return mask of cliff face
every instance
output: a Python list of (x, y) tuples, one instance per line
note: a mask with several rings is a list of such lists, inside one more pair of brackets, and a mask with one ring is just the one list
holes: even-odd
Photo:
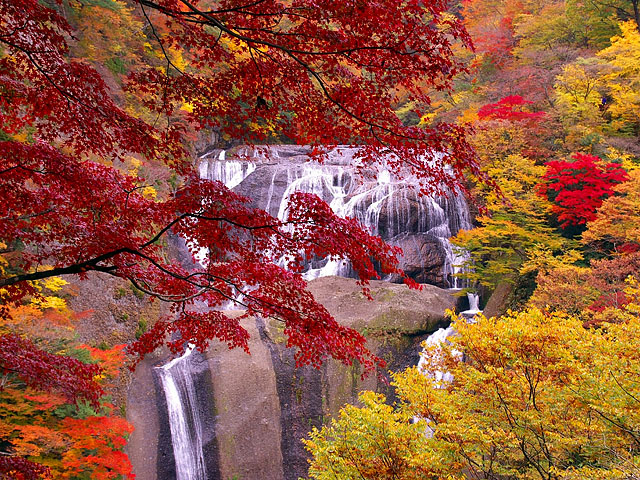
[[(194, 354), (193, 372), (198, 392), (198, 402), (204, 430), (204, 452), (208, 479), (233, 479), (296, 480), (307, 473), (307, 457), (300, 441), (313, 426), (319, 426), (345, 404), (356, 402), (359, 390), (370, 389), (393, 395), (386, 382), (374, 375), (361, 379), (358, 365), (346, 366), (330, 360), (319, 370), (308, 367), (295, 369), (292, 350), (286, 348), (280, 324), (259, 319), (246, 319), (242, 325), (251, 333), (250, 345), (251, 355), (216, 343), (204, 354)], [(454, 307), (456, 300), (446, 291), (434, 286), (425, 285), (422, 291), (409, 290), (406, 286), (372, 281), (371, 290), (374, 301), (366, 300), (354, 280), (336, 277), (325, 277), (309, 282), (312, 293), (342, 324), (356, 328), (367, 337), (370, 349), (388, 361), (389, 370), (397, 370), (417, 363), (420, 341), (442, 324), (445, 309)], [(170, 433), (167, 424), (165, 400), (153, 368), (166, 362), (167, 357), (160, 352), (145, 360), (136, 370), (128, 393), (127, 416), (136, 429), (129, 442), (128, 450), (138, 480), (166, 480), (175, 478)]]
[[(346, 403), (356, 403), (358, 391), (366, 389), (382, 392), (393, 402), (394, 397), (387, 381), (388, 371), (362, 379), (359, 365), (346, 366), (330, 360), (319, 369), (295, 368), (294, 351), (287, 349), (282, 325), (274, 321), (255, 318), (242, 321), (250, 336), (250, 355), (216, 343), (206, 352), (189, 354), (188, 363), (197, 392), (195, 404), (199, 426), (197, 469), (194, 479), (295, 480), (307, 473), (307, 456), (300, 441), (313, 426), (320, 427)], [(418, 196), (418, 185), (385, 171), (363, 171), (354, 167), (358, 150), (342, 146), (331, 151), (323, 163), (312, 161), (309, 147), (278, 145), (251, 149), (242, 146), (231, 151), (211, 150), (200, 158), (200, 177), (220, 182), (249, 199), (252, 205), (285, 220), (288, 196), (297, 191), (314, 193), (327, 202), (338, 215), (352, 217), (381, 237), (405, 251), (400, 263), (406, 274), (418, 281), (448, 287), (456, 285), (454, 275), (461, 261), (447, 239), (462, 228), (471, 228), (468, 208), (462, 196)], [(387, 361), (390, 372), (417, 364), (421, 340), (444, 323), (444, 310), (455, 307), (456, 299), (439, 287), (425, 284), (422, 291), (410, 290), (405, 286), (386, 282), (371, 282), (372, 301), (367, 300), (354, 280), (342, 277), (350, 275), (350, 265), (311, 257), (304, 275), (314, 296), (341, 324), (355, 328), (367, 337), (370, 350)], [(136, 428), (127, 448), (138, 480), (172, 480), (183, 466), (175, 463), (165, 393), (156, 368), (169, 362), (167, 352), (157, 352), (140, 364), (133, 377), (128, 393), (127, 416)], [(173, 239), (173, 257), (187, 268), (191, 260), (179, 239)], [(205, 464), (206, 475), (199, 472)]]

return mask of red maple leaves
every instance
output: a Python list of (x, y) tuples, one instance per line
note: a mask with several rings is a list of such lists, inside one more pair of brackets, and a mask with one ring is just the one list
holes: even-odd
[(39, 389), (58, 392), (72, 402), (83, 398), (96, 405), (99, 397), (104, 393), (101, 388), (93, 379), (102, 371), (98, 365), (86, 364), (74, 358), (51, 354), (41, 350), (29, 340), (15, 335), (10, 334), (0, 336), (0, 373), (15, 373), (28, 385)]
[[(336, 218), (327, 205), (311, 195), (294, 195), (287, 223), (246, 206), (245, 200), (218, 184), (201, 181), (188, 171), (179, 126), (156, 130), (117, 107), (102, 79), (89, 64), (69, 57), (66, 40), (73, 30), (59, 13), (33, 0), (0, 1), (2, 39), (9, 54), (0, 59), (0, 85), (5, 101), (0, 106), (6, 140), (0, 142), (3, 166), (0, 172), (0, 239), (13, 249), (18, 238), (24, 246), (13, 265), (13, 274), (0, 277), (4, 301), (16, 301), (32, 292), (27, 282), (51, 276), (96, 271), (128, 279), (144, 292), (175, 304), (176, 322), (162, 322), (132, 350), (141, 353), (162, 342), (164, 334), (175, 331), (202, 347), (214, 336), (232, 345), (246, 345), (245, 332), (225, 314), (195, 311), (194, 298), (213, 308), (241, 294), (248, 313), (273, 316), (285, 321), (301, 362), (317, 364), (328, 354), (346, 361), (355, 357), (370, 366), (362, 338), (339, 327), (305, 290), (306, 285), (296, 272), (301, 257), (315, 255), (349, 258), (363, 282), (374, 276), (373, 259), (387, 272), (395, 272), (396, 252), (351, 220)], [(392, 166), (412, 170), (424, 180), (424, 190), (441, 188), (440, 181), (459, 182), (464, 168), (478, 169), (460, 128), (444, 124), (432, 128), (404, 127), (391, 110), (393, 86), (402, 86), (416, 101), (427, 102), (424, 86), (447, 87), (460, 67), (451, 57), (451, 38), (468, 40), (462, 24), (443, 15), (445, 2), (375, 2), (360, 6), (339, 2), (310, 2), (302, 16), (286, 2), (273, 0), (239, 8), (231, 4), (206, 12), (195, 3), (167, 0), (160, 3), (141, 2), (140, 9), (154, 10), (163, 30), (172, 34), (157, 39), (166, 47), (189, 47), (192, 70), (178, 74), (153, 68), (129, 76), (128, 91), (143, 91), (146, 108), (167, 116), (187, 101), (192, 107), (191, 121), (212, 125), (237, 138), (262, 139), (269, 128), (301, 143), (369, 142), (361, 151), (364, 161), (380, 158), (380, 146), (393, 153)], [(183, 186), (173, 195), (158, 201), (140, 195), (145, 179), (130, 177), (109, 165), (131, 153), (169, 164), (183, 175)], [(167, 262), (159, 242), (169, 232), (182, 236), (191, 245), (209, 248), (208, 265), (189, 270)], [(270, 22), (283, 16), (290, 20), (285, 33)], [(290, 259), (288, 272), (274, 262), (282, 256)], [(442, 161), (432, 162), (432, 151), (445, 152)], [(391, 25), (380, 30), (379, 19), (385, 17)], [(258, 94), (263, 108), (244, 108), (254, 104)], [(215, 69), (215, 85), (209, 75)], [(26, 141), (19, 135), (28, 130)]]
[(614, 194), (613, 186), (628, 180), (628, 175), (622, 167), (614, 163), (603, 164), (599, 158), (589, 154), (577, 153), (573, 155), (574, 161), (551, 161), (546, 163), (547, 169), (544, 178), (545, 182), (540, 184), (539, 193), (554, 203), (552, 209), (563, 229), (572, 226), (583, 225), (595, 219), (597, 209), (601, 206), (604, 199)]
[[(363, 283), (375, 276), (374, 261), (387, 273), (397, 272), (397, 253), (352, 220), (337, 218), (326, 204), (311, 195), (294, 195), (286, 222), (247, 206), (247, 201), (218, 183), (202, 181), (193, 173), (185, 141), (189, 136), (184, 122), (174, 122), (176, 112), (188, 105), (190, 128), (212, 127), (231, 138), (253, 142), (277, 138), (304, 144), (360, 144), (364, 163), (387, 158), (392, 168), (417, 175), (425, 192), (441, 189), (443, 183), (460, 183), (467, 168), (482, 177), (462, 128), (449, 124), (405, 127), (392, 110), (399, 90), (419, 109), (429, 104), (429, 89), (448, 89), (455, 75), (464, 68), (452, 56), (452, 41), (470, 42), (461, 22), (446, 14), (447, 3), (440, 0), (359, 2), (266, 0), (247, 4), (226, 0), (206, 6), (197, 0), (139, 0), (137, 14), (149, 27), (149, 40), (165, 54), (167, 65), (135, 70), (125, 80), (126, 93), (139, 97), (136, 106), (158, 121), (152, 127), (113, 100), (112, 92), (89, 62), (71, 56), (67, 41), (77, 33), (58, 11), (37, 0), (0, 0), (0, 245), (11, 254), (11, 267), (0, 272), (0, 299), (14, 304), (36, 293), (32, 282), (56, 275), (83, 275), (91, 271), (126, 279), (151, 297), (172, 303), (174, 318), (161, 320), (130, 349), (142, 355), (165, 341), (166, 335), (179, 331), (181, 339), (169, 344), (176, 353), (185, 340), (204, 348), (213, 337), (246, 349), (246, 332), (236, 320), (215, 309), (233, 298), (246, 307), (246, 314), (283, 320), (289, 345), (297, 348), (298, 363), (317, 365), (329, 355), (345, 362), (360, 361), (368, 370), (383, 363), (368, 352), (362, 335), (341, 326), (312, 297), (298, 271), (302, 257), (314, 255), (349, 258)], [(91, 382), (92, 369), (31, 349), (23, 338), (4, 336), (0, 368), (15, 373), (36, 386), (57, 390), (71, 398), (95, 398), (99, 388)], [(166, 165), (180, 177), (176, 185), (155, 200), (142, 195), (146, 179), (123, 173), (122, 160), (133, 157), (152, 166)], [(208, 261), (185, 268), (168, 260), (163, 244), (170, 233), (184, 238), (193, 250), (208, 248)], [(167, 54), (168, 49), (184, 52), (189, 68), (176, 65)], [(275, 259), (287, 257), (288, 269), (278, 264)], [(14, 470), (25, 466), (16, 460)], [(436, 162), (433, 152), (443, 152)]]
[(540, 120), (546, 115), (543, 111), (533, 112), (525, 111), (522, 107), (533, 104), (533, 102), (525, 100), (522, 96), (512, 95), (503, 98), (496, 103), (485, 105), (478, 110), (478, 117), (482, 120), (487, 120), (494, 119), (512, 121), (523, 121)]

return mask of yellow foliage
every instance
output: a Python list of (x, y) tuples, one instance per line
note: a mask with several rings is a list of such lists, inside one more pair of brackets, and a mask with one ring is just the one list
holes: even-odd
[(598, 90), (603, 86), (603, 81), (600, 74), (603, 69), (602, 62), (592, 58), (580, 58), (575, 63), (564, 65), (562, 73), (557, 76), (555, 87), (557, 96), (561, 101), (569, 104), (575, 108), (583, 104), (591, 104), (597, 107), (601, 101), (601, 95)]
[(478, 119), (477, 113), (477, 109), (475, 108), (468, 108), (464, 110), (458, 118), (458, 123), (463, 124), (469, 123), (471, 124), (477, 121)]
[(537, 275), (537, 287), (529, 301), (529, 304), (541, 309), (562, 310), (577, 314), (585, 310), (600, 296), (600, 292), (590, 284), (591, 276), (591, 269), (570, 264), (564, 264), (560, 262), (554, 268), (546, 268)]
[[(391, 478), (374, 474), (376, 466), (381, 471), (386, 462), (378, 455), (378, 449), (390, 448), (397, 459), (415, 453), (415, 465), (422, 469), (412, 478), (493, 478), (527, 480), (552, 479), (608, 480), (631, 478), (638, 464), (635, 435), (640, 427), (640, 363), (640, 317), (632, 315), (624, 324), (607, 324), (599, 329), (584, 329), (579, 319), (564, 312), (548, 313), (532, 308), (526, 311), (488, 319), (478, 314), (475, 324), (454, 316), (453, 326), (457, 333), (438, 349), (423, 353), (424, 370), (413, 367), (394, 375), (400, 408), (380, 405), (382, 398), (371, 393), (362, 396), (362, 408), (347, 406), (330, 427), (312, 433), (313, 443), (306, 445), (313, 455), (311, 473), (313, 479), (366, 479)], [(406, 418), (416, 418), (423, 434), (418, 438)], [(452, 380), (443, 382), (437, 379), (437, 372), (450, 372)]]
[(50, 309), (61, 311), (65, 310), (67, 305), (65, 300), (63, 298), (52, 296), (45, 296), (47, 297), (36, 298), (32, 299), (31, 304), (43, 310)]
[(473, 273), (466, 275), (473, 280), (479, 280), (483, 285), (494, 286), (500, 282), (514, 282), (525, 264), (528, 270), (534, 265), (530, 261), (530, 253), (545, 250), (553, 252), (567, 247), (568, 242), (553, 231), (547, 220), (550, 203), (536, 194), (536, 186), (546, 167), (538, 165), (531, 159), (518, 155), (509, 155), (504, 158), (497, 156), (485, 167), (486, 173), (495, 180), (501, 190), (500, 194), (491, 188), (483, 193), (489, 215), (476, 217), (479, 227), (466, 231), (461, 231), (451, 240), (454, 244), (470, 252)]
[(69, 283), (62, 278), (55, 276), (57, 277), (50, 277), (42, 281), (43, 286), (52, 292), (57, 292), (61, 290), (63, 286), (67, 285)]
[[(4, 275), (5, 271), (4, 268), (9, 264), (4, 256), (0, 254), (0, 276)], [(7, 248), (7, 245), (0, 241), (0, 250), (3, 250)], [(0, 288), (0, 292), (2, 291)]]
[(527, 259), (522, 265), (520, 269), (520, 273), (524, 274), (537, 271), (547, 271), (569, 265), (572, 265), (583, 260), (583, 255), (579, 250), (570, 249), (558, 254), (553, 252), (547, 247), (543, 245), (535, 245), (527, 250)]
[(147, 198), (152, 199), (156, 199), (157, 195), (157, 192), (155, 188), (151, 186), (145, 186), (142, 190), (142, 195)]
[(189, 113), (192, 113), (194, 108), (192, 104), (188, 103), (183, 103), (180, 109)]
[(173, 47), (168, 48), (168, 55), (171, 61), (176, 68), (181, 71), (184, 71), (187, 65), (185, 59), (181, 50)]
[(640, 244), (640, 169), (635, 169), (629, 173), (629, 180), (613, 187), (617, 195), (606, 198), (598, 210), (598, 214), (595, 220), (588, 223), (587, 229), (582, 236), (582, 242), (586, 244), (596, 244), (604, 241), (616, 247), (628, 243)]
[(22, 143), (26, 142), (28, 138), (28, 133), (24, 130), (20, 132), (13, 135), (12, 138), (17, 141)]
[(620, 163), (623, 169), (630, 173), (633, 170), (640, 169), (640, 164), (634, 161), (634, 156), (630, 154), (621, 151), (612, 147), (609, 147), (606, 156), (607, 163)]
[(437, 114), (434, 112), (430, 113), (428, 113), (423, 115), (420, 120), (419, 125), (420, 126), (426, 126), (431, 124), (431, 123), (435, 118)]
[(620, 24), (621, 35), (611, 38), (611, 46), (598, 52), (598, 56), (605, 61), (610, 68), (608, 72), (604, 75), (602, 80), (606, 87), (608, 93), (613, 99), (607, 110), (612, 117), (612, 129), (624, 133), (636, 135), (640, 132), (640, 34), (634, 21), (630, 21)]

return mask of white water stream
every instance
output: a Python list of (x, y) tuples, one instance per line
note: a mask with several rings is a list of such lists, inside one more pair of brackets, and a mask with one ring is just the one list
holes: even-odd
[[(454, 275), (462, 272), (461, 265), (467, 258), (456, 251), (448, 239), (460, 230), (472, 228), (468, 207), (463, 196), (451, 194), (441, 197), (416, 195), (417, 182), (398, 178), (383, 168), (375, 178), (364, 178), (358, 175), (350, 164), (355, 150), (344, 148), (335, 150), (340, 159), (324, 164), (309, 162), (291, 161), (289, 157), (278, 155), (277, 150), (254, 156), (256, 162), (228, 160), (224, 151), (202, 159), (199, 166), (201, 178), (220, 181), (230, 188), (235, 188), (259, 168), (261, 162), (278, 161), (267, 190), (266, 204), (261, 207), (276, 214), (282, 220), (286, 219), (288, 198), (294, 192), (314, 193), (328, 203), (338, 216), (355, 218), (372, 232), (387, 240), (404, 233), (429, 235), (437, 241), (445, 255), (443, 276), (452, 288), (463, 288), (462, 282)], [(203, 427), (198, 410), (196, 393), (190, 365), (194, 348), (190, 345), (182, 356), (157, 369), (166, 398), (175, 462), (177, 480), (208, 480), (203, 449)], [(345, 261), (325, 260), (323, 264), (310, 266), (304, 276), (308, 279), (330, 275), (348, 276), (350, 267)], [(456, 332), (450, 327), (437, 331), (426, 340), (426, 345), (440, 345)], [(470, 309), (462, 313), (468, 318), (479, 312), (477, 295), (469, 297)], [(449, 372), (433, 372), (437, 381), (451, 382), (453, 378)], [(282, 189), (283, 177), (287, 180), (283, 195), (277, 194), (276, 181)], [(203, 249), (198, 255), (205, 261), (207, 250)], [(425, 363), (422, 356), (418, 365), (423, 372)]]
[[(259, 207), (272, 212), (281, 220), (286, 220), (289, 196), (295, 192), (313, 193), (326, 201), (338, 216), (355, 218), (373, 233), (388, 241), (401, 234), (426, 234), (439, 244), (445, 256), (442, 275), (449, 287), (458, 289), (466, 286), (456, 275), (463, 272), (462, 265), (467, 258), (464, 253), (458, 252), (448, 239), (460, 230), (472, 228), (471, 219), (464, 195), (456, 195), (451, 190), (445, 197), (418, 195), (418, 183), (416, 178), (399, 178), (387, 170), (382, 169), (372, 178), (361, 175), (351, 164), (356, 148), (346, 148), (336, 149), (323, 164), (279, 155), (276, 147), (265, 147), (277, 164), (268, 166), (273, 169), (264, 204)], [(266, 153), (260, 151), (265, 158), (255, 155), (251, 159), (257, 159), (258, 163), (238, 160), (227, 160), (224, 151), (216, 155), (209, 155), (200, 160), (200, 173), (202, 178), (221, 181), (230, 188), (238, 186), (250, 175), (260, 169), (262, 161), (267, 162)], [(330, 275), (349, 276), (351, 266), (345, 261), (326, 260), (322, 262), (313, 261), (304, 275), (307, 280)]]
[[(432, 334), (423, 342), (424, 348), (420, 355), (418, 363), (418, 368), (420, 372), (426, 375), (431, 375), (438, 382), (449, 382), (453, 381), (453, 377), (450, 372), (437, 370), (434, 372), (427, 370), (427, 363), (425, 359), (425, 350), (426, 348), (435, 347), (434, 355), (437, 357), (440, 353), (440, 346), (448, 342), (448, 338), (456, 333), (455, 329), (451, 326), (445, 328), (441, 328)], [(480, 299), (478, 294), (469, 292), (467, 296), (470, 306), (468, 310), (460, 312), (460, 316), (466, 319), (468, 323), (475, 323), (475, 315), (482, 312), (479, 308), (479, 303)], [(455, 350), (452, 353), (461, 359), (463, 356), (462, 352)]]
[(193, 351), (193, 346), (189, 345), (184, 354), (165, 365), (157, 368), (166, 398), (175, 463), (176, 473), (176, 480), (207, 480), (207, 475), (203, 450), (203, 426), (199, 416), (196, 393), (190, 367), (190, 362)]

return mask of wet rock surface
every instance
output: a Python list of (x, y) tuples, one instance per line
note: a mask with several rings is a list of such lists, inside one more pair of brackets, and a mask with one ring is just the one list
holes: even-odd
[[(429, 283), (444, 287), (455, 286), (451, 276), (460, 270), (457, 265), (463, 263), (447, 240), (461, 229), (472, 229), (468, 205), (463, 197), (445, 189), (446, 195), (436, 196), (420, 195), (420, 187), (416, 179), (399, 177), (380, 166), (380, 170), (354, 167), (358, 152), (357, 148), (339, 147), (328, 152), (321, 163), (312, 160), (310, 147), (289, 145), (274, 145), (252, 148), (238, 147), (229, 151), (215, 150), (200, 158), (200, 173), (202, 177), (223, 182), (237, 193), (249, 199), (251, 206), (268, 211), (273, 216), (285, 220), (288, 196), (297, 191), (316, 194), (331, 206), (338, 216), (356, 218), (365, 228), (389, 242), (406, 250), (400, 264), (407, 275), (422, 283)], [(337, 269), (311, 273), (309, 278), (330, 275), (353, 276), (348, 265)], [(316, 259), (309, 259), (311, 268), (323, 269), (324, 264)]]

